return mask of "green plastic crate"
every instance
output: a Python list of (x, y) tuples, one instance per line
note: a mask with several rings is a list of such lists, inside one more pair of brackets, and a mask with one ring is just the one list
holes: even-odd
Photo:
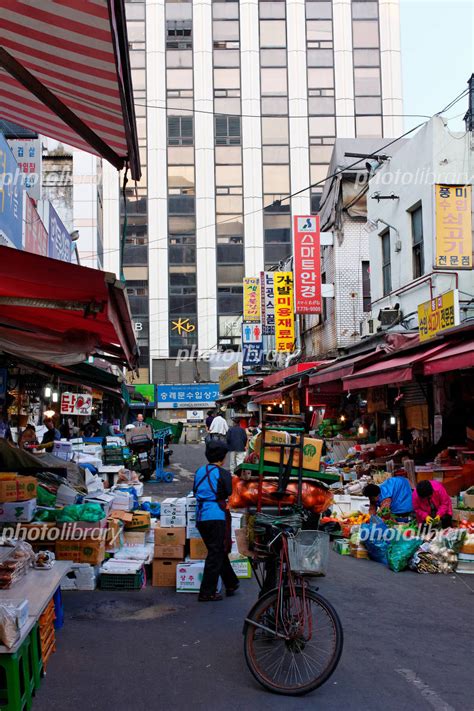
[(123, 590), (139, 590), (143, 587), (145, 578), (143, 567), (141, 570), (134, 574), (101, 574), (99, 580), (99, 588), (102, 590), (118, 591)]

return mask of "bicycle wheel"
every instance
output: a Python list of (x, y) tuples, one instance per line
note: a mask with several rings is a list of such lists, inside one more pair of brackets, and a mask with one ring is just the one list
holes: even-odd
[[(278, 694), (295, 696), (305, 694), (322, 685), (334, 671), (339, 661), (343, 646), (343, 630), (337, 614), (331, 604), (320, 595), (309, 589), (298, 585), (295, 596), (290, 595), (289, 589), (285, 587), (278, 612), (278, 590), (273, 590), (259, 600), (249, 613), (244, 630), (244, 649), (246, 662), (255, 679), (267, 689)], [(276, 630), (281, 636), (275, 635)]]

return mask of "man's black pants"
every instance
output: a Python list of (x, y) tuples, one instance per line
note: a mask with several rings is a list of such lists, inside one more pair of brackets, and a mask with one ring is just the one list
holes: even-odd
[(204, 596), (212, 595), (216, 593), (219, 576), (222, 578), (224, 585), (227, 589), (235, 588), (238, 584), (238, 579), (232, 567), (225, 549), (226, 522), (219, 520), (214, 520), (210, 521), (202, 521), (196, 524), (208, 551), (208, 553), (205, 563), (203, 578), (201, 583), (200, 594)]

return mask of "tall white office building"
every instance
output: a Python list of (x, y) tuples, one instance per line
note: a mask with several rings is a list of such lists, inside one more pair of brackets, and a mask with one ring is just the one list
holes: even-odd
[[(290, 0), (192, 1), (140, 0), (126, 3), (137, 119), (144, 171), (139, 185), (127, 187), (127, 218), (124, 270), (142, 355), (142, 377), (154, 382), (153, 361), (174, 356), (179, 348), (195, 346), (201, 351), (238, 347), (240, 339), (239, 315), (242, 311), (242, 280), (290, 255), (292, 214), (317, 213), (323, 184), (308, 188), (326, 177), (335, 137), (396, 136), (403, 132), (399, 16), (399, 0)], [(117, 267), (117, 232), (124, 225), (123, 203), (119, 211), (118, 189), (111, 172), (104, 179), (104, 209), (109, 217), (116, 214), (104, 234), (104, 266)], [(284, 197), (302, 191), (290, 200)]]

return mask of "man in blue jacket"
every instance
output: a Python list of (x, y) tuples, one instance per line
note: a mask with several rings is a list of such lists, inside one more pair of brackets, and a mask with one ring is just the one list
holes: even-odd
[(373, 514), (377, 510), (389, 509), (391, 514), (398, 518), (405, 518), (413, 511), (412, 498), (412, 491), (410, 483), (406, 477), (400, 476), (394, 476), (387, 479), (379, 485), (373, 484), (367, 484), (363, 491), (363, 495), (369, 498)]
[(222, 579), (228, 595), (233, 595), (239, 586), (239, 581), (233, 570), (228, 556), (231, 546), (231, 520), (230, 513), (226, 507), (226, 502), (232, 491), (231, 473), (222, 467), (228, 450), (227, 445), (219, 440), (209, 442), (206, 448), (206, 457), (209, 463), (196, 471), (193, 489), (195, 497), (197, 501), (196, 524), (208, 551), (198, 601), (205, 602), (222, 600), (222, 596), (217, 593), (219, 575)]

